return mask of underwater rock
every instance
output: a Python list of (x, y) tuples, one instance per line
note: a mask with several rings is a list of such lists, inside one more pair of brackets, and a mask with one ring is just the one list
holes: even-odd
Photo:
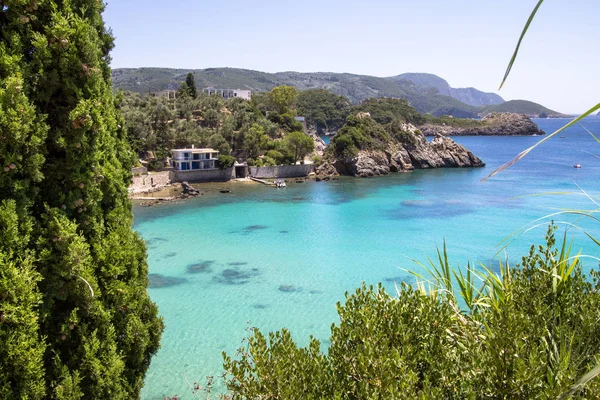
[(198, 263), (188, 265), (187, 268), (187, 273), (192, 274), (203, 273), (207, 273), (212, 272), (212, 268), (210, 267), (216, 262), (213, 260), (210, 260), (206, 261), (202, 261)]
[(302, 290), (293, 285), (280, 285), (278, 290), (285, 293), (289, 293), (298, 292)]
[(213, 281), (220, 284), (231, 285), (240, 285), (248, 283), (252, 278), (254, 278), (260, 274), (259, 269), (255, 268), (249, 271), (245, 271), (238, 269), (226, 269), (222, 271), (219, 275), (213, 277)]
[(165, 276), (160, 274), (153, 273), (148, 275), (149, 279), (149, 288), (163, 288), (175, 286), (180, 285), (187, 282), (187, 280), (183, 278)]

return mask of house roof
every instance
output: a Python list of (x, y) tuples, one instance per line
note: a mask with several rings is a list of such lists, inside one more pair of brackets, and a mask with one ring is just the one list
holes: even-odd
[(216, 153), (220, 152), (211, 148), (183, 148), (181, 149), (171, 149), (171, 152), (189, 152), (198, 154), (199, 153)]

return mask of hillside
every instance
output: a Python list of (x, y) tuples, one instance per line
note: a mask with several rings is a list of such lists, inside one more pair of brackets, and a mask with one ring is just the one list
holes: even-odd
[[(288, 72), (271, 73), (233, 68), (209, 68), (198, 70), (192, 70), (196, 84), (199, 88), (206, 87), (249, 89), (256, 92), (264, 92), (280, 85), (294, 86), (299, 90), (322, 88), (347, 98), (355, 105), (366, 99), (377, 97), (390, 97), (407, 99), (416, 110), (422, 113), (429, 113), (435, 116), (449, 115), (462, 118), (473, 118), (483, 113), (481, 109), (464, 101), (474, 104), (503, 101), (499, 96), (472, 89), (452, 89), (445, 80), (434, 75), (426, 74), (406, 74), (388, 78), (342, 73), (330, 73), (324, 72), (310, 73)], [(113, 88), (142, 93), (155, 92), (167, 89), (176, 89), (191, 70), (159, 68), (113, 69)], [(514, 109), (514, 112), (531, 114), (529, 103), (526, 110)]]
[(476, 107), (500, 104), (504, 102), (503, 98), (496, 94), (483, 92), (473, 88), (452, 88), (447, 81), (433, 74), (419, 73), (407, 73), (388, 78), (394, 81), (406, 80), (411, 82), (422, 89), (433, 88), (439, 91), (440, 95), (452, 97), (466, 104)]
[(537, 103), (524, 100), (512, 100), (501, 104), (489, 106), (483, 108), (484, 113), (492, 112), (503, 113), (518, 113), (533, 116), (539, 116), (544, 114), (548, 117), (564, 117), (568, 116), (547, 108)]

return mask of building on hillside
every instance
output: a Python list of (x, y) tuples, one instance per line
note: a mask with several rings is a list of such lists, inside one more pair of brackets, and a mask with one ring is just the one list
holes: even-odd
[(295, 120), (303, 125), (304, 134), (308, 132), (308, 129), (306, 119), (304, 116), (297, 116), (293, 118), (295, 119)]
[(174, 170), (179, 171), (193, 171), (200, 170), (217, 169), (218, 167), (217, 163), (219, 155), (219, 151), (209, 148), (200, 148), (196, 149), (193, 145), (192, 148), (186, 149), (172, 149), (171, 152), (172, 160), (171, 160)]
[(175, 90), (166, 89), (161, 91), (151, 93), (152, 96), (157, 97), (165, 97), (170, 100), (171, 99), (176, 99), (177, 95), (176, 97), (177, 94)]
[(245, 100), (250, 100), (253, 93), (249, 90), (237, 89), (218, 89), (209, 87), (201, 90), (208, 95), (221, 95), (224, 99), (237, 98), (241, 98)]

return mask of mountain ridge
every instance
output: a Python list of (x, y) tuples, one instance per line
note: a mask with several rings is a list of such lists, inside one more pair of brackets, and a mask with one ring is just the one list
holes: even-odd
[[(486, 93), (473, 88), (453, 88), (442, 78), (436, 75), (417, 73), (402, 74), (385, 78), (347, 73), (319, 72), (308, 73), (291, 71), (272, 73), (253, 70), (234, 68), (179, 69), (145, 67), (141, 68), (122, 68), (114, 69), (112, 75), (114, 88), (141, 93), (146, 92), (158, 92), (166, 89), (175, 90), (184, 79), (188, 72), (193, 73), (197, 87), (214, 87), (244, 89), (260, 92), (269, 90), (276, 86), (283, 85), (295, 86), (298, 90), (325, 89), (335, 94), (347, 97), (352, 103), (357, 104), (369, 98), (387, 97), (407, 99), (420, 113), (429, 113), (436, 116), (448, 115), (465, 118), (475, 118), (485, 111), (482, 106), (497, 106), (505, 102), (501, 97), (492, 93)], [(538, 105), (527, 107), (534, 112), (526, 114), (537, 115), (543, 112), (550, 116), (563, 115), (539, 105), (539, 112), (535, 112)], [(471, 105), (482, 103), (478, 106)]]

